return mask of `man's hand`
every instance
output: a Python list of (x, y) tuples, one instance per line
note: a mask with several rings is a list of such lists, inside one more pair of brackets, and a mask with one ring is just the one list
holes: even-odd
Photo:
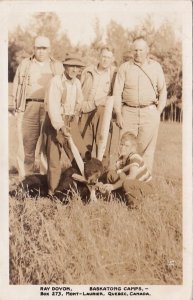
[(65, 127), (64, 125), (61, 129), (62, 134), (63, 132), (64, 137), (69, 138), (71, 136), (70, 132), (70, 128), (65, 125)]
[(95, 186), (96, 186), (96, 187), (101, 193), (105, 193), (106, 192), (104, 188), (103, 189), (104, 185), (103, 183), (98, 181)]
[(8, 109), (9, 115), (16, 116), (17, 114), (16, 108), (13, 106), (9, 106)]
[(81, 113), (82, 109), (82, 104), (81, 103), (77, 103), (75, 107), (75, 115), (79, 115)]
[(116, 116), (116, 122), (117, 126), (121, 129), (123, 128), (123, 118), (121, 113), (117, 113)]
[(104, 190), (109, 193), (112, 192), (113, 188), (113, 184), (104, 184), (103, 187)]
[(69, 131), (67, 127), (65, 126), (63, 126), (57, 133), (57, 134), (56, 138), (58, 142), (62, 147), (63, 143), (64, 145), (65, 139), (69, 139), (71, 136)]
[(107, 101), (107, 96), (103, 97), (99, 99), (96, 99), (95, 102), (95, 104), (97, 107), (101, 105), (101, 106), (105, 106), (105, 105)]
[(110, 193), (113, 189), (113, 185), (111, 184), (104, 184), (101, 182), (97, 182), (96, 186), (101, 193), (107, 193), (105, 192)]

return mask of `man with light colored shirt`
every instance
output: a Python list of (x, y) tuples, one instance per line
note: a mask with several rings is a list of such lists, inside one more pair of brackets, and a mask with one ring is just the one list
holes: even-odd
[[(93, 157), (98, 157), (98, 151), (100, 142), (101, 132), (101, 128), (103, 119), (104, 109), (107, 102), (112, 94), (113, 84), (115, 79), (116, 73), (116, 68), (112, 64), (114, 60), (113, 52), (108, 46), (104, 46), (100, 51), (99, 60), (98, 64), (89, 66), (82, 72), (81, 79), (82, 88), (84, 99), (82, 106), (82, 111), (83, 113), (81, 117), (80, 127), (82, 136), (89, 150), (91, 150)], [(112, 140), (113, 134), (109, 134), (109, 138), (107, 146), (106, 156), (110, 156), (110, 158), (114, 155), (113, 151), (117, 149), (108, 146), (112, 146)], [(113, 127), (114, 131), (117, 129)]]
[(125, 132), (129, 132), (137, 137), (140, 154), (141, 154), (151, 174), (152, 172), (153, 162), (160, 120), (160, 115), (165, 106), (167, 94), (166, 89), (166, 85), (163, 70), (159, 63), (153, 60), (148, 57), (149, 49), (146, 41), (142, 38), (137, 38), (133, 43), (133, 60), (123, 63), (119, 68), (115, 82), (113, 94), (115, 98), (114, 108), (117, 119), (117, 124), (122, 130), (122, 134)]
[(44, 36), (39, 36), (35, 39), (34, 48), (34, 53), (31, 57), (24, 59), (18, 67), (16, 73), (13, 84), (13, 91), (12, 93), (13, 101), (17, 115), (18, 146), (17, 158), (19, 175), (20, 179), (28, 175), (33, 174), (34, 170), (35, 156), (35, 152), (38, 140), (41, 134), (41, 128), (45, 115), (44, 104), (45, 92), (51, 78), (57, 74), (62, 74), (63, 70), (63, 66), (61, 62), (57, 61), (50, 56), (50, 40)]
[(50, 195), (53, 195), (59, 183), (61, 172), (61, 164), (60, 160), (61, 156), (61, 148), (63, 148), (72, 164), (74, 158), (71, 147), (69, 143), (69, 138), (72, 138), (75, 145), (79, 151), (82, 158), (84, 158), (87, 150), (79, 131), (78, 123), (78, 118), (81, 110), (83, 98), (80, 81), (76, 78), (79, 73), (81, 67), (84, 67), (84, 64), (79, 56), (75, 54), (70, 54), (63, 63), (65, 70), (61, 76), (57, 75), (51, 79), (46, 98), (46, 108), (47, 112), (43, 128), (44, 132), (47, 136), (47, 149), (46, 151), (48, 163), (48, 186)]

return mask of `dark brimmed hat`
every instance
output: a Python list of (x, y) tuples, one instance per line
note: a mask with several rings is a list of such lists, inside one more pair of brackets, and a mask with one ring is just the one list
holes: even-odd
[(63, 65), (75, 66), (84, 67), (85, 67), (85, 63), (83, 62), (81, 57), (77, 54), (69, 54), (62, 63), (63, 63)]

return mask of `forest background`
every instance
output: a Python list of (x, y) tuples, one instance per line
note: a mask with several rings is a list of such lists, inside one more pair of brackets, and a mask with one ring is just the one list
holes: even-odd
[(84, 59), (86, 65), (97, 62), (98, 54), (99, 50), (102, 45), (107, 44), (114, 49), (115, 60), (115, 64), (118, 68), (122, 62), (128, 60), (132, 57), (131, 48), (132, 41), (137, 37), (142, 36), (149, 42), (151, 57), (161, 63), (166, 77), (168, 95), (167, 106), (162, 116), (162, 120), (178, 121), (182, 122), (182, 42), (178, 34), (178, 37), (175, 30), (176, 24), (166, 18), (159, 27), (155, 26), (154, 20), (150, 15), (146, 15), (133, 29), (125, 28), (113, 19), (107, 24), (105, 33), (100, 23), (100, 19), (96, 17), (93, 23), (93, 28), (95, 36), (89, 45), (79, 42), (75, 44), (71, 41), (70, 37), (66, 31), (61, 31), (61, 21), (56, 12), (39, 12), (34, 13), (26, 26), (18, 26), (9, 32), (8, 61), (8, 78), (9, 82), (13, 81), (14, 76), (17, 67), (23, 58), (27, 57), (33, 53), (33, 47), (34, 37), (38, 35), (45, 35), (50, 38), (52, 46), (52, 54), (56, 59), (63, 60), (71, 52), (78, 52)]

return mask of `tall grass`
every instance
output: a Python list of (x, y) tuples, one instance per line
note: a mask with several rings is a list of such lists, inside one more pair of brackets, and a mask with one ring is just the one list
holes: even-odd
[(113, 199), (109, 202), (105, 202), (100, 198), (97, 203), (91, 203), (84, 206), (79, 196), (75, 193), (72, 201), (66, 206), (57, 201), (51, 201), (45, 198), (30, 199), (27, 195), (25, 200), (10, 199), (10, 284), (17, 284), (139, 284), (182, 284), (182, 206), (181, 165), (181, 126), (177, 124), (161, 124), (156, 156), (155, 173), (155, 184), (158, 191), (153, 195), (148, 195), (138, 210), (129, 210), (124, 204)]

